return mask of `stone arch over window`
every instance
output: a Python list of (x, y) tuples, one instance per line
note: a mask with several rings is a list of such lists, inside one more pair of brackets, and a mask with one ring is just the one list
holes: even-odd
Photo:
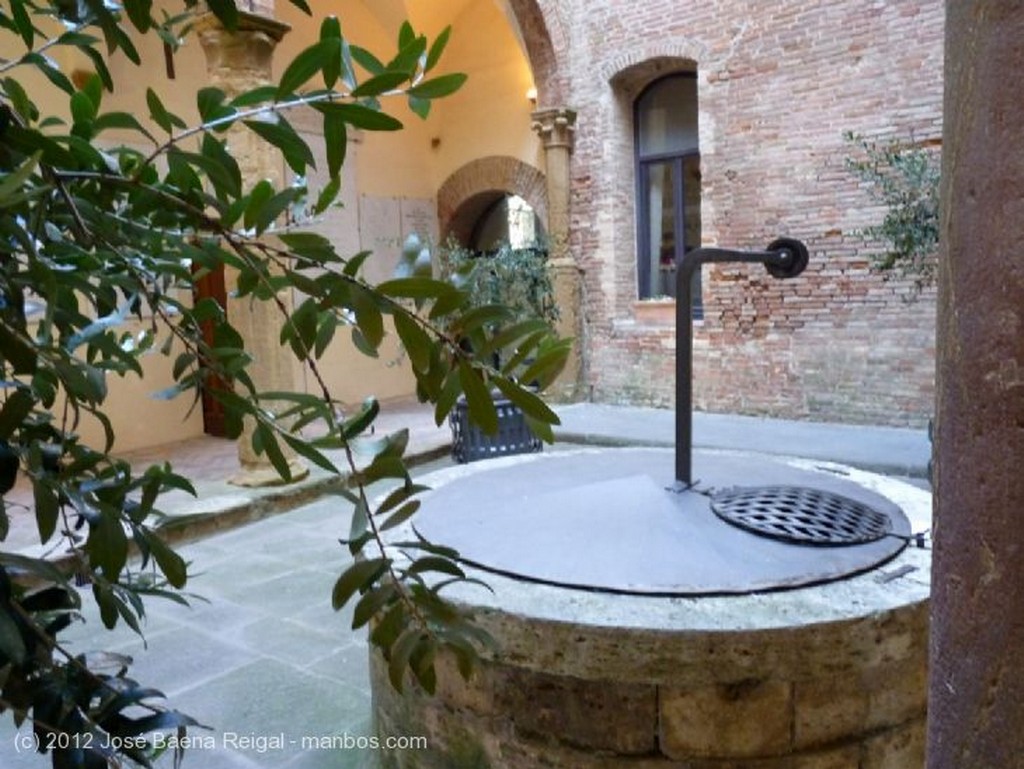
[(695, 69), (700, 63), (708, 60), (708, 55), (705, 45), (688, 37), (660, 41), (627, 49), (602, 63), (599, 68), (601, 78), (617, 89), (624, 88), (631, 90), (634, 98), (648, 84), (662, 75), (687, 67)]
[(511, 193), (523, 198), (534, 210), (542, 222), (547, 222), (546, 178), (538, 169), (514, 158), (506, 156), (493, 156), (475, 160), (463, 166), (455, 172), (442, 184), (437, 196), (441, 243), (453, 235), (462, 243), (468, 242), (478, 221), (486, 211), (504, 196)]

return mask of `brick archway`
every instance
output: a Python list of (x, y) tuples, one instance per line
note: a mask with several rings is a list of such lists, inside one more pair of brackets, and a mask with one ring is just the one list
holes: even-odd
[(528, 202), (542, 222), (547, 222), (547, 202), (545, 177), (539, 170), (515, 158), (506, 156), (490, 156), (467, 163), (451, 175), (440, 187), (437, 198), (441, 243), (453, 235), (461, 241), (466, 242), (475, 224), (486, 208), (506, 193), (516, 194)]
[(568, 36), (557, 0), (507, 0), (508, 6), (518, 23), (538, 92), (538, 107), (558, 107), (565, 106), (568, 93), (567, 77), (560, 66), (557, 51), (568, 51)]

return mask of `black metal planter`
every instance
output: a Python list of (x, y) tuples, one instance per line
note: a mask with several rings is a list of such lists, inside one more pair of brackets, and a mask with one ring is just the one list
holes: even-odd
[(542, 441), (531, 432), (522, 411), (510, 401), (499, 396), (493, 398), (498, 417), (498, 431), (492, 436), (469, 422), (467, 399), (460, 397), (449, 416), (449, 421), (452, 432), (452, 456), (456, 462), (463, 463), (509, 455), (538, 452), (542, 450)]

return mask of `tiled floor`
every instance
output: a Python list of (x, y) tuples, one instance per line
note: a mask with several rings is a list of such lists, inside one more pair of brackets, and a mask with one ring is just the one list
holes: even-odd
[[(267, 515), (278, 507), (287, 508), (297, 488), (256, 490), (234, 487), (225, 482), (240, 470), (234, 441), (202, 437), (127, 455), (136, 468), (168, 460), (197, 486), (199, 500), (177, 492), (161, 500), (165, 511), (217, 513), (228, 507), (262, 508), (261, 520), (177, 548), (190, 564), (189, 592), (196, 594), (189, 609), (161, 599), (148, 601), (144, 640), (122, 625), (112, 632), (104, 631), (88, 592), (83, 590), (85, 620), (66, 635), (72, 651), (106, 650), (129, 654), (136, 660), (130, 675), (168, 695), (168, 703), (211, 727), (189, 731), (195, 741), (185, 757), (185, 769), (255, 769), (265, 767), (292, 769), (363, 769), (374, 766), (372, 753), (358, 748), (370, 729), (366, 634), (350, 630), (350, 614), (333, 612), (330, 603), (332, 585), (351, 558), (337, 540), (348, 533), (350, 505), (336, 495), (316, 497), (326, 474), (315, 470), (303, 493), (316, 501), (277, 515)], [(416, 403), (385, 404), (377, 423), (376, 434), (411, 427), (410, 453), (420, 457), (441, 454), (451, 438), (447, 426), (436, 427), (430, 410)], [(12, 525), (5, 548), (40, 553), (29, 488), (25, 483), (4, 497)], [(5, 769), (49, 767), (49, 757), (18, 749), (32, 736), (27, 726), (17, 734), (8, 716), (0, 717), (0, 765)], [(156, 766), (171, 767), (170, 752)]]
[[(191, 439), (127, 453), (123, 456), (140, 472), (152, 464), (170, 462), (176, 472), (190, 479), (198, 492), (198, 500), (181, 491), (173, 491), (160, 497), (159, 507), (170, 514), (183, 514), (199, 512), (220, 512), (227, 508), (245, 506), (260, 498), (271, 498), (267, 505), (272, 507), (295, 491), (305, 489), (314, 495), (317, 483), (325, 481), (328, 474), (314, 467), (309, 481), (286, 490), (280, 488), (246, 489), (229, 483), (240, 471), (236, 441), (206, 436)], [(388, 434), (400, 429), (410, 429), (409, 456), (429, 457), (443, 455), (451, 440), (450, 430), (446, 424), (439, 427), (434, 423), (432, 408), (415, 402), (399, 401), (383, 404), (375, 426), (375, 435)], [(42, 552), (34, 519), (31, 488), (26, 478), (21, 477), (17, 486), (3, 498), (11, 523), (10, 531), (4, 543), (5, 549), (36, 554)], [(340, 452), (334, 452), (330, 458), (340, 467), (346, 466)]]
[[(149, 600), (144, 642), (125, 627), (105, 633), (91, 604), (84, 613), (88, 621), (68, 632), (69, 647), (76, 652), (103, 649), (131, 655), (137, 660), (131, 672), (141, 683), (158, 688), (168, 696), (170, 704), (211, 728), (189, 730), (195, 745), (186, 754), (184, 766), (200, 769), (369, 769), (375, 765), (373, 753), (357, 746), (370, 732), (370, 712), (365, 633), (351, 631), (349, 612), (334, 613), (329, 602), (333, 583), (351, 558), (337, 540), (348, 532), (350, 505), (335, 495), (178, 549), (190, 563), (189, 591), (198, 595), (190, 609), (167, 601)], [(0, 766), (22, 769), (49, 766), (49, 758), (8, 750), (18, 743), (13, 726), (7, 718), (0, 720)], [(450, 463), (444, 460), (424, 467), (423, 473)], [(159, 760), (157, 767), (171, 767), (169, 754)]]

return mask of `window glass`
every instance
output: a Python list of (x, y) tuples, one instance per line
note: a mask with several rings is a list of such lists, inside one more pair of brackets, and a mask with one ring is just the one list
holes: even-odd
[(700, 159), (699, 155), (688, 155), (682, 159), (683, 193), (683, 223), (685, 230), (683, 241), (684, 253), (701, 246), (701, 182)]
[(698, 150), (698, 118), (696, 77), (688, 75), (680, 75), (663, 79), (644, 92), (637, 104), (639, 120), (639, 151), (642, 156), (685, 153)]
[[(676, 268), (684, 254), (701, 245), (701, 175), (697, 136), (697, 102), (696, 77), (690, 73), (663, 78), (644, 91), (635, 104), (637, 178), (638, 294), (640, 298), (676, 297)], [(690, 288), (694, 317), (701, 317), (701, 278), (698, 271)]]
[(647, 165), (645, 191), (648, 219), (649, 236), (647, 240), (647, 254), (648, 262), (646, 296), (675, 296), (675, 248), (677, 238), (675, 208), (675, 197), (679, 184), (675, 177), (676, 164), (671, 161)]

